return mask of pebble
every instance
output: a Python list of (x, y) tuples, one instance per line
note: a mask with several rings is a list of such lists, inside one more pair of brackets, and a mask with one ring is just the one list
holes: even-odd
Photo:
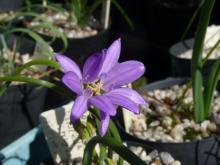
[(174, 140), (171, 136), (167, 135), (164, 135), (161, 139), (162, 142), (174, 142)]
[(142, 132), (144, 133), (143, 134), (146, 140), (150, 138), (151, 136), (152, 138), (153, 132), (152, 134), (152, 130), (148, 130), (150, 131), (145, 132), (147, 131)]
[(153, 150), (149, 153), (147, 154), (146, 150), (145, 150), (141, 147), (129, 146), (130, 150), (138, 156), (145, 162), (149, 165), (175, 165), (174, 163), (179, 163), (181, 164), (176, 164), (176, 165), (180, 165), (182, 164), (177, 160), (176, 160), (167, 152), (160, 152), (157, 150)]
[(149, 163), (153, 160), (152, 159), (149, 155), (146, 155), (146, 157), (142, 159), (146, 162)]
[(149, 125), (149, 127), (154, 127), (159, 126), (160, 122), (158, 120), (151, 122)]
[(183, 126), (179, 124), (180, 125), (177, 125), (173, 128), (171, 132), (171, 136), (173, 137), (175, 142), (183, 142), (183, 137), (185, 134), (184, 127)]
[(156, 160), (152, 162), (151, 165), (162, 165), (160, 160)]
[(174, 158), (167, 152), (161, 152), (160, 155), (161, 160), (164, 164), (168, 165), (172, 163), (173, 161), (174, 163)]
[(181, 165), (181, 162), (179, 161), (175, 161), (170, 164), (171, 165)]
[(212, 132), (216, 131), (217, 129), (217, 127), (215, 123), (209, 123), (207, 127), (209, 131), (210, 130)]
[(153, 159), (157, 158), (159, 156), (159, 152), (157, 150), (153, 150), (153, 151), (149, 153), (149, 156)]
[(167, 127), (171, 126), (173, 121), (171, 117), (167, 116), (165, 116), (162, 120), (162, 125), (166, 127)]

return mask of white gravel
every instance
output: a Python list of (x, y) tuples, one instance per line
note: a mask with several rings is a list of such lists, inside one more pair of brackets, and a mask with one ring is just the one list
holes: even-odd
[[(152, 92), (148, 92), (146, 99), (148, 100), (149, 104), (141, 109), (141, 114), (134, 117), (130, 128), (129, 133), (137, 137), (145, 140), (167, 142), (186, 142), (196, 140), (198, 140), (209, 137), (211, 134), (216, 132), (219, 125), (220, 117), (220, 98), (218, 92), (215, 92), (212, 107), (213, 110), (211, 114), (210, 120), (206, 120), (200, 123), (196, 123), (193, 119), (193, 115), (192, 92), (189, 88), (186, 93), (186, 97), (182, 99), (181, 104), (177, 105), (176, 103), (179, 102), (182, 95), (186, 88), (186, 85), (179, 86), (175, 85), (170, 89), (160, 90), (156, 90)], [(161, 102), (156, 101), (152, 98), (154, 97)], [(172, 113), (176, 111), (179, 113)]]

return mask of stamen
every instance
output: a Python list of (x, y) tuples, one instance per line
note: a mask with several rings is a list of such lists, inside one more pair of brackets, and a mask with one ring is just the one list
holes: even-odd
[(103, 84), (102, 84), (100, 80), (97, 80), (97, 81), (93, 83), (89, 83), (84, 85), (84, 89), (88, 88), (92, 90), (91, 91), (93, 92), (93, 95), (101, 95), (104, 91), (102, 89)]

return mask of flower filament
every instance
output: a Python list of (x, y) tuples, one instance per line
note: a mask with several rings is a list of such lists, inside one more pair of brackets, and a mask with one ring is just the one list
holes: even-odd
[(93, 95), (93, 96), (100, 95), (104, 93), (104, 90), (102, 89), (103, 83), (99, 80), (96, 81), (91, 83), (92, 82), (85, 84), (84, 85), (84, 89), (87, 89), (88, 88), (92, 91)]

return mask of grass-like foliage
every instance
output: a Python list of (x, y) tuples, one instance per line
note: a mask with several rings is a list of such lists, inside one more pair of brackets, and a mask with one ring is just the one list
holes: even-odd
[(215, 90), (217, 83), (219, 75), (220, 69), (220, 59), (217, 59), (215, 63), (214, 63), (212, 67), (209, 75), (207, 80), (206, 82), (202, 73), (202, 69), (205, 63), (204, 62), (202, 58), (203, 49), (204, 45), (204, 41), (211, 14), (215, 3), (215, 0), (203, 0), (205, 1), (201, 1), (202, 5), (200, 13), (200, 18), (195, 38), (195, 41), (193, 51), (191, 70), (192, 72), (192, 81), (193, 97), (194, 105), (195, 119), (198, 123), (208, 118), (210, 114), (211, 108), (211, 104), (214, 90)]

